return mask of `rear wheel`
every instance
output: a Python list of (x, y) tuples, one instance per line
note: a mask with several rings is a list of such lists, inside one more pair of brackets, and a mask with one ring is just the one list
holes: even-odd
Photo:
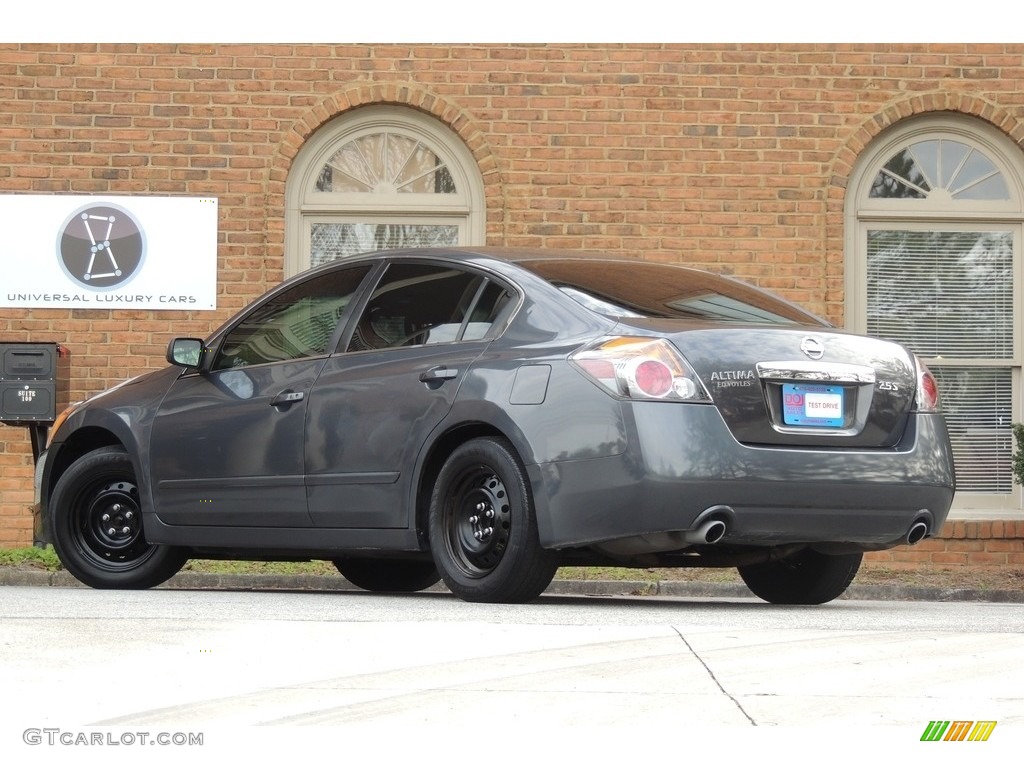
[(97, 449), (76, 460), (57, 482), (49, 503), (50, 525), (55, 550), (64, 567), (80, 581), (94, 588), (136, 589), (152, 587), (165, 581), (176, 573), (187, 560), (187, 553), (179, 548), (149, 544), (144, 535), (140, 496), (131, 459), (123, 449), (111, 446)]
[(458, 447), (445, 462), (438, 476), (431, 498), (429, 517), (430, 543), (435, 562), (447, 586), (458, 597), (471, 602), (513, 603), (527, 602), (539, 596), (550, 583), (558, 567), (557, 553), (540, 547), (534, 505), (524, 470), (512, 446), (505, 439), (477, 438)]
[(862, 554), (826, 555), (811, 549), (805, 549), (784, 559), (737, 568), (740, 576), (750, 590), (759, 597), (771, 603), (797, 605), (814, 605), (828, 602), (840, 596), (848, 587), (856, 575), (862, 560)]
[(334, 559), (334, 564), (344, 578), (357, 587), (372, 592), (414, 592), (429, 588), (440, 581), (440, 576), (433, 562), (416, 560), (364, 559)]

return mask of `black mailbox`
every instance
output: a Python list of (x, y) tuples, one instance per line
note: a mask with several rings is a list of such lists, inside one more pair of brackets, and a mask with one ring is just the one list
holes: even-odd
[(0, 421), (11, 426), (40, 426), (52, 424), (59, 413), (67, 407), (69, 400), (69, 380), (70, 352), (64, 347), (56, 343), (40, 343), (0, 342)]

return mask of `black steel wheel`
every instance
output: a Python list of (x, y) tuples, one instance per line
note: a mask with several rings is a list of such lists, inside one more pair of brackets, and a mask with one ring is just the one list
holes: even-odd
[(558, 567), (557, 553), (540, 547), (534, 505), (524, 470), (512, 446), (505, 440), (494, 438), (477, 438), (462, 445), (449, 456), (439, 473), (430, 501), (429, 528), (431, 548), (437, 568), (449, 589), (460, 598), (471, 602), (515, 603), (526, 602), (540, 595), (550, 583)]
[(828, 602), (842, 595), (856, 576), (863, 557), (861, 553), (838, 555), (827, 555), (811, 549), (805, 549), (787, 558), (737, 568), (742, 580), (755, 595), (771, 603), (794, 605), (815, 605)]
[(94, 588), (140, 589), (157, 585), (174, 575), (187, 560), (187, 554), (178, 548), (149, 544), (144, 537), (141, 503), (133, 466), (128, 454), (119, 447), (105, 447), (93, 451), (76, 460), (57, 482), (49, 504), (50, 528), (56, 553), (67, 570), (80, 581)]
[(358, 588), (373, 592), (417, 592), (428, 588), (439, 582), (441, 578), (433, 562), (420, 560), (343, 558), (332, 561), (343, 577)]

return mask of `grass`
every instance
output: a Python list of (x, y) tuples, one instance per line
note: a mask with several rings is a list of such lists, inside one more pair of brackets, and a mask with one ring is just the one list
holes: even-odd
[[(1007, 566), (939, 566), (918, 563), (910, 567), (896, 567), (865, 561), (854, 583), (862, 585), (898, 585), (912, 587), (939, 587), (951, 589), (1008, 590), (1024, 591), (1024, 569)], [(605, 580), (654, 582), (674, 580), (714, 583), (741, 583), (736, 570), (731, 568), (697, 568), (675, 569), (596, 567), (566, 567), (560, 569), (555, 578), (577, 580)], [(187, 562), (182, 571), (201, 573), (254, 575), (316, 575), (337, 576), (338, 572), (330, 561), (261, 562), (257, 561), (196, 559)], [(55, 571), (64, 570), (53, 549), (26, 548), (0, 549), (0, 567), (9, 567)]]
[(41, 570), (56, 571), (64, 569), (52, 548), (43, 549), (28, 547), (29, 548), (5, 549), (0, 549), (0, 567), (21, 567), (36, 568)]

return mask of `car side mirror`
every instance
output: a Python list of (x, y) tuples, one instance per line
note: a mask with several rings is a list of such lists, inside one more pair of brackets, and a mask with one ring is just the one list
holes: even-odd
[(188, 338), (175, 338), (168, 345), (166, 356), (167, 361), (171, 364), (193, 368), (198, 368), (201, 364), (204, 345), (203, 340)]

